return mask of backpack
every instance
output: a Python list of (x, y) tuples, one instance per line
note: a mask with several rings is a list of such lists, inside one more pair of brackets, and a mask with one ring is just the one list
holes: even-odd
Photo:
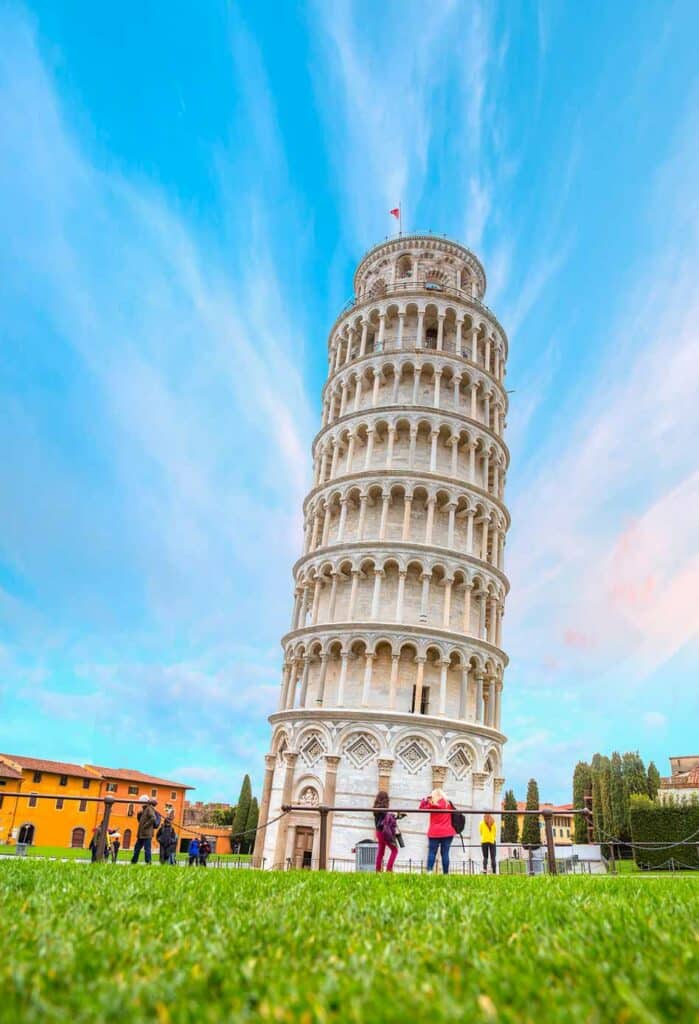
[(463, 813), (455, 809), (453, 803), (449, 802), (452, 809), (451, 820), (452, 827), (454, 828), (456, 834), (461, 835), (465, 829), (466, 817)]
[(154, 808), (154, 814), (155, 818), (154, 825), (155, 828), (159, 828), (162, 822), (162, 816), (159, 811)]

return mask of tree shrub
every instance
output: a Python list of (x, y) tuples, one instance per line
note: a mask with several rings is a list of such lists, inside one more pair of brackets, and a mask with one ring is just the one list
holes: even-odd
[[(635, 795), (631, 798), (629, 814), (633, 843), (654, 843), (666, 845), (663, 849), (634, 848), (634, 858), (639, 868), (671, 868), (671, 861), (678, 867), (699, 868), (699, 802), (683, 803), (656, 803), (645, 795)], [(692, 837), (687, 845), (670, 845), (680, 843), (688, 837)]]

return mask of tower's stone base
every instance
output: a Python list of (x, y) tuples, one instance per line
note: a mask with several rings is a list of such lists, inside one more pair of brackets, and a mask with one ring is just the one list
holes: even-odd
[[(502, 735), (479, 725), (422, 716), (417, 722), (414, 715), (372, 716), (366, 712), (328, 711), (309, 716), (301, 710), (272, 715), (274, 730), (271, 753), (268, 757), (261, 820), (271, 820), (279, 816), (283, 804), (371, 807), (379, 788), (389, 791), (392, 806), (414, 807), (439, 784), (457, 807), (481, 809), (497, 807), (500, 800)], [(317, 866), (319, 854), (319, 814), (295, 811), (267, 827), (255, 851), (267, 868)], [(330, 817), (327, 867), (348, 868), (355, 862), (354, 850), (358, 842), (375, 837), (372, 814), (339, 812)], [(406, 847), (400, 852), (400, 862), (418, 865), (426, 859), (427, 815), (408, 815), (400, 824)], [(455, 860), (477, 858), (477, 848), (468, 849), (469, 843), (478, 844), (477, 816), (467, 816), (464, 839), (467, 849), (464, 855), (458, 839), (453, 849)]]

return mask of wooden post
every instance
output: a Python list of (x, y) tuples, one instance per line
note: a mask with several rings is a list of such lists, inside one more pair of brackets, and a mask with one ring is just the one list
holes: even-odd
[(323, 871), (327, 869), (327, 821), (329, 810), (326, 806), (319, 806), (320, 822), (320, 835), (319, 839), (320, 845), (318, 870)]
[(106, 839), (112, 807), (115, 800), (114, 796), (108, 795), (103, 798), (104, 806), (104, 814), (99, 833), (96, 852), (96, 861), (101, 863), (104, 859)]
[(585, 792), (584, 797), (585, 818), (587, 826), (588, 842), (590, 844), (594, 843), (594, 824), (592, 802), (592, 796), (591, 792)]
[(544, 810), (542, 813), (544, 818), (546, 839), (548, 867), (550, 875), (556, 875), (557, 871), (553, 830), (553, 812), (550, 810)]

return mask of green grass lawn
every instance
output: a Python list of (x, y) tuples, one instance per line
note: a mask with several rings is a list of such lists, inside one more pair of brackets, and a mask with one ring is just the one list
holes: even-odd
[(0, 1020), (25, 1024), (167, 1022), (295, 1021), (312, 1024), (334, 1021), (366, 1024), (456, 1021), (650, 1024), (657, 1021), (696, 1023), (699, 1013), (699, 878), (485, 877), (178, 871), (140, 868), (126, 869), (20, 860), (0, 862), (0, 993)]
[[(32, 846), (27, 851), (26, 857), (65, 859), (74, 860), (78, 859), (89, 860), (91, 855), (89, 849), (80, 849), (60, 847), (38, 846)], [(237, 861), (245, 862), (251, 860), (251, 855), (227, 854), (213, 853), (210, 859), (212, 863), (218, 860), (226, 862)], [(15, 845), (6, 845), (0, 844), (0, 854), (17, 856)], [(132, 850), (126, 851), (120, 849), (118, 860), (129, 861), (132, 856)], [(186, 860), (186, 854), (178, 854), (179, 860)], [(156, 860), (157, 854), (153, 854)]]

